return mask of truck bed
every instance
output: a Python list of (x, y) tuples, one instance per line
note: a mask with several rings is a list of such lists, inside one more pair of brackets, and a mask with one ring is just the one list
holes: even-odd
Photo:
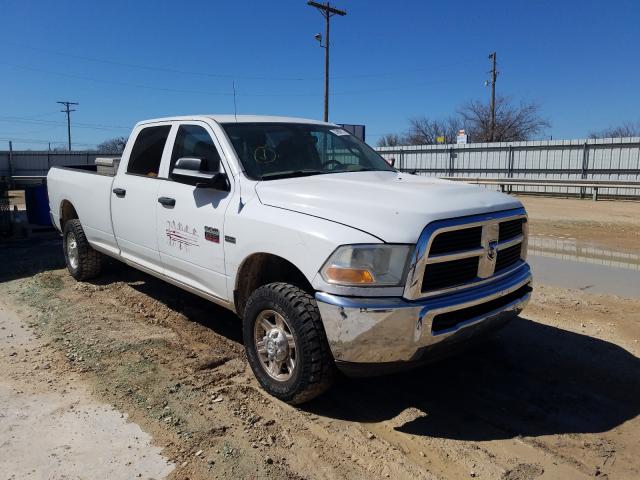
[(60, 218), (68, 201), (73, 206), (78, 216), (82, 221), (84, 230), (88, 240), (98, 249), (117, 254), (118, 252), (111, 220), (111, 209), (110, 205), (113, 175), (98, 171), (100, 166), (83, 165), (72, 167), (52, 167), (47, 176), (47, 182), (52, 220), (57, 229), (61, 228)]

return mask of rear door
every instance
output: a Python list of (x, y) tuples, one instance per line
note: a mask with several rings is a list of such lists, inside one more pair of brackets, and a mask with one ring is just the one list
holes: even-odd
[(167, 275), (208, 294), (223, 300), (228, 300), (224, 255), (224, 223), (225, 213), (233, 192), (233, 178), (230, 174), (231, 191), (224, 191), (207, 188), (198, 188), (173, 177), (170, 172), (178, 158), (198, 158), (203, 160), (203, 172), (207, 169), (206, 165), (221, 162), (222, 169), (229, 174), (229, 165), (221, 155), (222, 150), (213, 132), (205, 122), (191, 121), (178, 124), (168, 166), (164, 161), (163, 176), (167, 180), (159, 182), (158, 198), (164, 197), (176, 202), (172, 205), (157, 203), (157, 226), (160, 256)]
[(162, 272), (162, 266), (158, 249), (156, 215), (159, 184), (164, 183), (158, 177), (163, 156), (167, 154), (167, 141), (171, 128), (171, 124), (156, 124), (143, 127), (137, 132), (133, 145), (128, 153), (128, 161), (125, 172), (118, 172), (114, 180), (111, 195), (111, 205), (113, 228), (122, 257), (154, 271)]

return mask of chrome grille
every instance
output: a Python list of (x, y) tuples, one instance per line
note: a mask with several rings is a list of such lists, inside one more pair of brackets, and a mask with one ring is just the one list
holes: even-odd
[(523, 209), (471, 217), (456, 220), (437, 222), (426, 227), (417, 246), (415, 259), (410, 267), (405, 293), (405, 297), (412, 299), (435, 295), (477, 285), (507, 274), (523, 265), (526, 257), (527, 230), (526, 215)]

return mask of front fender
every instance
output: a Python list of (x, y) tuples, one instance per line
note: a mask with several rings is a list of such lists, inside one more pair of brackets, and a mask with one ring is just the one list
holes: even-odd
[(266, 206), (256, 202), (250, 202), (239, 213), (228, 216), (225, 222), (225, 237), (235, 237), (235, 243), (225, 242), (225, 265), (228, 276), (228, 291), (234, 291), (237, 280), (236, 276), (243, 261), (252, 255), (258, 253), (272, 254), (281, 257), (295, 265), (305, 276), (311, 285), (316, 274), (329, 256), (340, 245), (355, 243), (380, 243), (379, 239), (371, 235), (347, 226), (312, 216), (275, 207)]

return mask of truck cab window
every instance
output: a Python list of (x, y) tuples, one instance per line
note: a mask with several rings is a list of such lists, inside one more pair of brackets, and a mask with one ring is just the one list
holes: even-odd
[(142, 129), (137, 137), (131, 153), (128, 165), (127, 172), (128, 173), (153, 177), (157, 177), (159, 172), (162, 155), (164, 148), (171, 126), (166, 124), (165, 126), (149, 127)]
[(203, 127), (196, 125), (181, 125), (178, 130), (173, 149), (170, 162), (169, 177), (177, 181), (181, 181), (177, 178), (173, 178), (171, 172), (176, 162), (180, 158), (197, 158), (202, 160), (202, 164), (201, 171), (214, 173), (218, 172), (218, 165), (221, 165), (220, 156), (218, 151), (210, 135)]

